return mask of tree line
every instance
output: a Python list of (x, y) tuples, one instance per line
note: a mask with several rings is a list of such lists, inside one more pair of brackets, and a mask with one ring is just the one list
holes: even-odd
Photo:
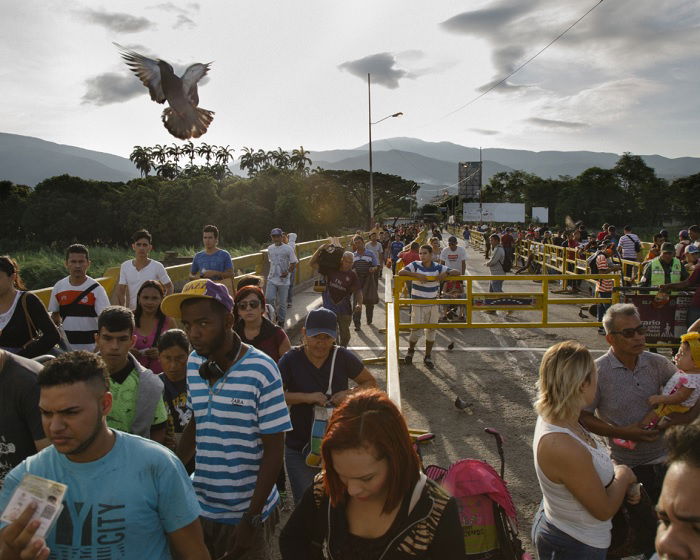
[[(220, 180), (232, 174), (227, 164), (234, 159), (234, 150), (229, 146), (219, 146), (202, 143), (195, 146), (191, 140), (182, 144), (143, 146), (134, 146), (129, 158), (144, 178), (152, 172), (165, 179), (196, 175), (204, 173)], [(242, 154), (239, 160), (239, 167), (251, 177), (262, 171), (274, 168), (285, 171), (296, 171), (307, 175), (311, 162), (308, 151), (301, 147), (288, 152), (281, 148), (269, 151), (247, 147), (242, 148)], [(194, 164), (197, 158), (200, 164)], [(184, 166), (180, 164), (183, 159)]]
[[(183, 150), (161, 146), (146, 149), (136, 146), (130, 155), (143, 177), (126, 182), (108, 182), (63, 175), (46, 179), (33, 188), (0, 180), (0, 242), (5, 250), (48, 246), (62, 248), (75, 241), (90, 245), (127, 246), (134, 231), (141, 228), (149, 229), (160, 248), (200, 245), (202, 226), (212, 223), (219, 227), (224, 245), (259, 244), (268, 240), (271, 227), (297, 232), (302, 240), (365, 227), (369, 222), (369, 173), (363, 170), (345, 171), (310, 169), (311, 161), (303, 147), (289, 154), (249, 149), (243, 150), (251, 159), (241, 158), (241, 166), (251, 175), (246, 178), (231, 174), (227, 167), (233, 151), (228, 147), (207, 146), (212, 151), (191, 152), (186, 143)], [(394, 175), (374, 173), (375, 209), (378, 215), (397, 216), (406, 214), (418, 188), (416, 183)], [(199, 157), (202, 164), (195, 164), (195, 157)], [(171, 166), (168, 172), (163, 171), (163, 166)]]
[(525, 203), (527, 208), (541, 206), (549, 208), (550, 223), (563, 225), (567, 216), (593, 227), (608, 222), (621, 226), (628, 223), (636, 227), (655, 228), (673, 222), (685, 224), (700, 223), (700, 213), (693, 195), (700, 189), (700, 173), (670, 181), (656, 176), (654, 169), (649, 167), (640, 156), (624, 153), (611, 170), (592, 166), (576, 177), (542, 178), (524, 171), (502, 172), (494, 174), (482, 190), (482, 202), (508, 202)]

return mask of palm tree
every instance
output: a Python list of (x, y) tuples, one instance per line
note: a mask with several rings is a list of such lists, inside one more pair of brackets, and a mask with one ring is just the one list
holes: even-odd
[(154, 161), (158, 163), (159, 165), (163, 165), (169, 155), (166, 147), (157, 143), (151, 150), (151, 154)]
[(262, 170), (270, 167), (270, 157), (269, 153), (262, 149), (258, 149), (253, 156), (256, 167), (256, 173)]
[(257, 173), (256, 169), (255, 158), (254, 160), (255, 153), (254, 149), (249, 147), (243, 147), (243, 153), (240, 158), (240, 162), (239, 165), (241, 169), (247, 171), (249, 176), (253, 176)]
[(225, 166), (228, 166), (229, 161), (233, 159), (233, 153), (235, 150), (231, 148), (227, 145), (228, 146), (219, 146), (216, 151), (215, 156), (216, 162)]
[(310, 151), (305, 150), (303, 146), (299, 146), (301, 148), (293, 150), (290, 158), (290, 162), (291, 166), (301, 173), (306, 174), (306, 167), (311, 165), (312, 163), (311, 159), (307, 156), (310, 154)]
[(210, 164), (210, 160), (215, 156), (216, 146), (207, 144), (202, 142), (196, 149), (197, 155), (204, 158), (208, 167)]
[(172, 157), (174, 161), (175, 166), (178, 167), (180, 157), (183, 155), (183, 151), (179, 145), (173, 142), (172, 146), (168, 147), (166, 150), (168, 157)]
[(150, 149), (146, 147), (138, 146), (134, 146), (129, 158), (135, 165), (142, 177), (147, 176), (152, 169), (152, 163)]
[(189, 140), (183, 144), (181, 149), (184, 156), (188, 156), (190, 160), (190, 166), (194, 165), (193, 161), (196, 154), (196, 150), (191, 140)]
[(278, 149), (271, 152), (271, 157), (274, 162), (276, 167), (280, 169), (287, 170), (289, 167), (290, 162), (290, 158), (289, 154), (280, 147)]

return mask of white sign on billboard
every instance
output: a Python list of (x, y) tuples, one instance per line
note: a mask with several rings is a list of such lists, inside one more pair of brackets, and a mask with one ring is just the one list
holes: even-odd
[(542, 224), (545, 224), (549, 222), (548, 211), (548, 207), (532, 207), (532, 218), (533, 222), (536, 221)]
[(479, 203), (464, 203), (463, 210), (463, 217), (464, 221), (485, 221), (503, 223), (525, 223), (525, 205), (521, 203), (484, 203), (480, 205)]

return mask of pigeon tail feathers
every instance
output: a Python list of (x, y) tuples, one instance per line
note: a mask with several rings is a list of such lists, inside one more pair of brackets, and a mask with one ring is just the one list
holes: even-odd
[(192, 107), (192, 112), (186, 115), (179, 113), (169, 106), (162, 111), (162, 120), (167, 130), (174, 136), (185, 141), (191, 138), (198, 138), (205, 133), (213, 119), (215, 112), (196, 107)]

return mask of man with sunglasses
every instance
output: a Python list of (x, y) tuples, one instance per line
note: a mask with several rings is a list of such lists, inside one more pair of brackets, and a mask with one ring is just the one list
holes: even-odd
[(643, 483), (653, 502), (658, 500), (666, 468), (665, 463), (667, 451), (658, 429), (646, 429), (640, 423), (651, 407), (648, 402), (649, 397), (657, 395), (677, 369), (666, 357), (646, 351), (645, 340), (646, 331), (634, 304), (615, 304), (608, 309), (602, 320), (610, 350), (595, 361), (598, 371), (598, 382), (594, 402), (581, 414), (580, 421), (589, 431), (608, 437), (613, 460), (632, 468), (639, 481)]

